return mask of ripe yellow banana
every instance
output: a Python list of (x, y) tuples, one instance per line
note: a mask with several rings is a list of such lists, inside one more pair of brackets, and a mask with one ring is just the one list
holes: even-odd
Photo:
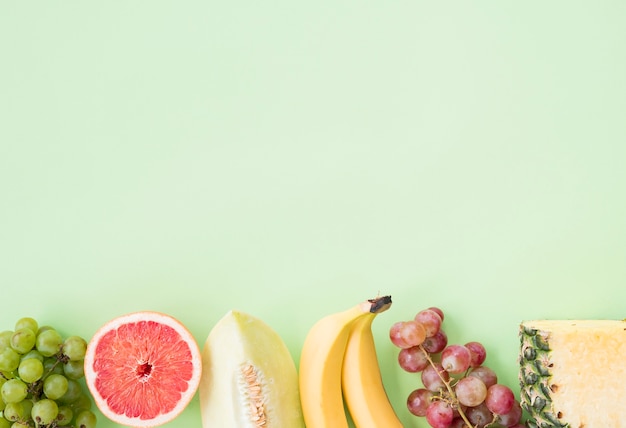
[(368, 314), (376, 314), (388, 309), (391, 304), (391, 296), (385, 296), (363, 302), (347, 310), (326, 316), (313, 325), (308, 334), (303, 345), (299, 367), (299, 373), (300, 395), (306, 428), (349, 428), (343, 402), (341, 383), (341, 375), (344, 356), (351, 330), (355, 321)]
[(351, 416), (357, 428), (403, 428), (402, 424), (398, 418), (389, 400), (383, 385), (380, 369), (377, 357), (374, 339), (371, 327), (376, 314), (369, 314), (354, 321), (345, 352), (342, 373), (342, 385), (344, 398)]

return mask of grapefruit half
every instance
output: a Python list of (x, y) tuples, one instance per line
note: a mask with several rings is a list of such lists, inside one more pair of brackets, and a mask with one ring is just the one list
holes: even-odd
[(121, 316), (109, 321), (97, 331), (88, 344), (84, 364), (85, 380), (97, 406), (104, 416), (119, 424), (132, 427), (154, 427), (167, 423), (179, 415), (192, 399), (198, 387), (201, 375), (201, 355), (197, 343), (185, 326), (171, 316), (156, 312), (142, 311)]

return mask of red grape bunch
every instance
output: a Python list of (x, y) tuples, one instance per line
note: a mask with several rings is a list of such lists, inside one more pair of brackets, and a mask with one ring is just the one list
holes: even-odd
[(447, 334), (441, 329), (444, 316), (443, 312), (436, 306), (417, 312), (413, 320), (395, 322), (389, 332), (392, 343), (399, 348), (398, 363), (403, 370), (412, 373), (420, 373), (423, 386), (412, 391), (407, 398), (407, 407), (413, 415), (425, 418), (432, 428), (525, 428), (521, 421), (522, 411), (520, 404), (509, 387), (499, 383), (495, 372), (483, 364), (486, 358), (486, 349), (480, 342), (469, 342), (464, 345), (448, 344)]

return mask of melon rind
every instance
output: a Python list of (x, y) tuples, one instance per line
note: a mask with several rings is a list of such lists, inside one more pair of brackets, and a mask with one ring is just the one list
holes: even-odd
[(202, 351), (203, 372), (199, 388), (202, 423), (204, 428), (255, 428), (261, 425), (251, 419), (249, 396), (244, 376), (245, 371), (253, 367), (261, 387), (265, 417), (265, 428), (295, 428), (304, 427), (300, 401), (297, 369), (294, 361), (285, 343), (278, 333), (262, 320), (243, 312), (232, 310), (223, 316), (212, 329), (207, 338)]

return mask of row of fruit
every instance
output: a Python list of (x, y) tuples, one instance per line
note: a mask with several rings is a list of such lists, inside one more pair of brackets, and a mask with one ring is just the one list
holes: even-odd
[[(92, 401), (105, 417), (118, 424), (131, 427), (157, 427), (175, 419), (199, 391), (202, 427), (265, 428), (347, 428), (351, 419), (357, 428), (403, 428), (383, 384), (372, 328), (373, 320), (392, 305), (390, 295), (364, 301), (343, 311), (325, 315), (311, 327), (304, 341), (298, 368), (281, 336), (262, 320), (240, 311), (229, 311), (211, 330), (201, 350), (185, 326), (169, 315), (155, 312), (138, 312), (114, 318), (99, 329), (89, 342), (77, 336), (62, 337), (57, 330), (28, 317), (17, 320), (14, 329), (0, 332), (0, 428), (93, 428), (97, 424)], [(623, 321), (545, 321), (523, 322), (520, 327), (520, 401), (485, 363), (487, 351), (481, 343), (450, 344), (443, 328), (444, 314), (440, 308), (432, 307), (417, 312), (412, 319), (395, 323), (389, 327), (389, 341), (398, 348), (398, 365), (406, 372), (418, 374), (421, 382), (406, 398), (407, 411), (426, 420), (432, 428), (522, 428), (522, 408), (529, 414), (527, 425), (532, 428), (566, 428), (574, 426), (620, 428), (626, 416), (623, 404), (626, 369), (621, 369), (626, 353), (626, 329)], [(573, 378), (587, 372), (592, 374), (581, 382)], [(590, 353), (598, 364), (589, 367)]]

